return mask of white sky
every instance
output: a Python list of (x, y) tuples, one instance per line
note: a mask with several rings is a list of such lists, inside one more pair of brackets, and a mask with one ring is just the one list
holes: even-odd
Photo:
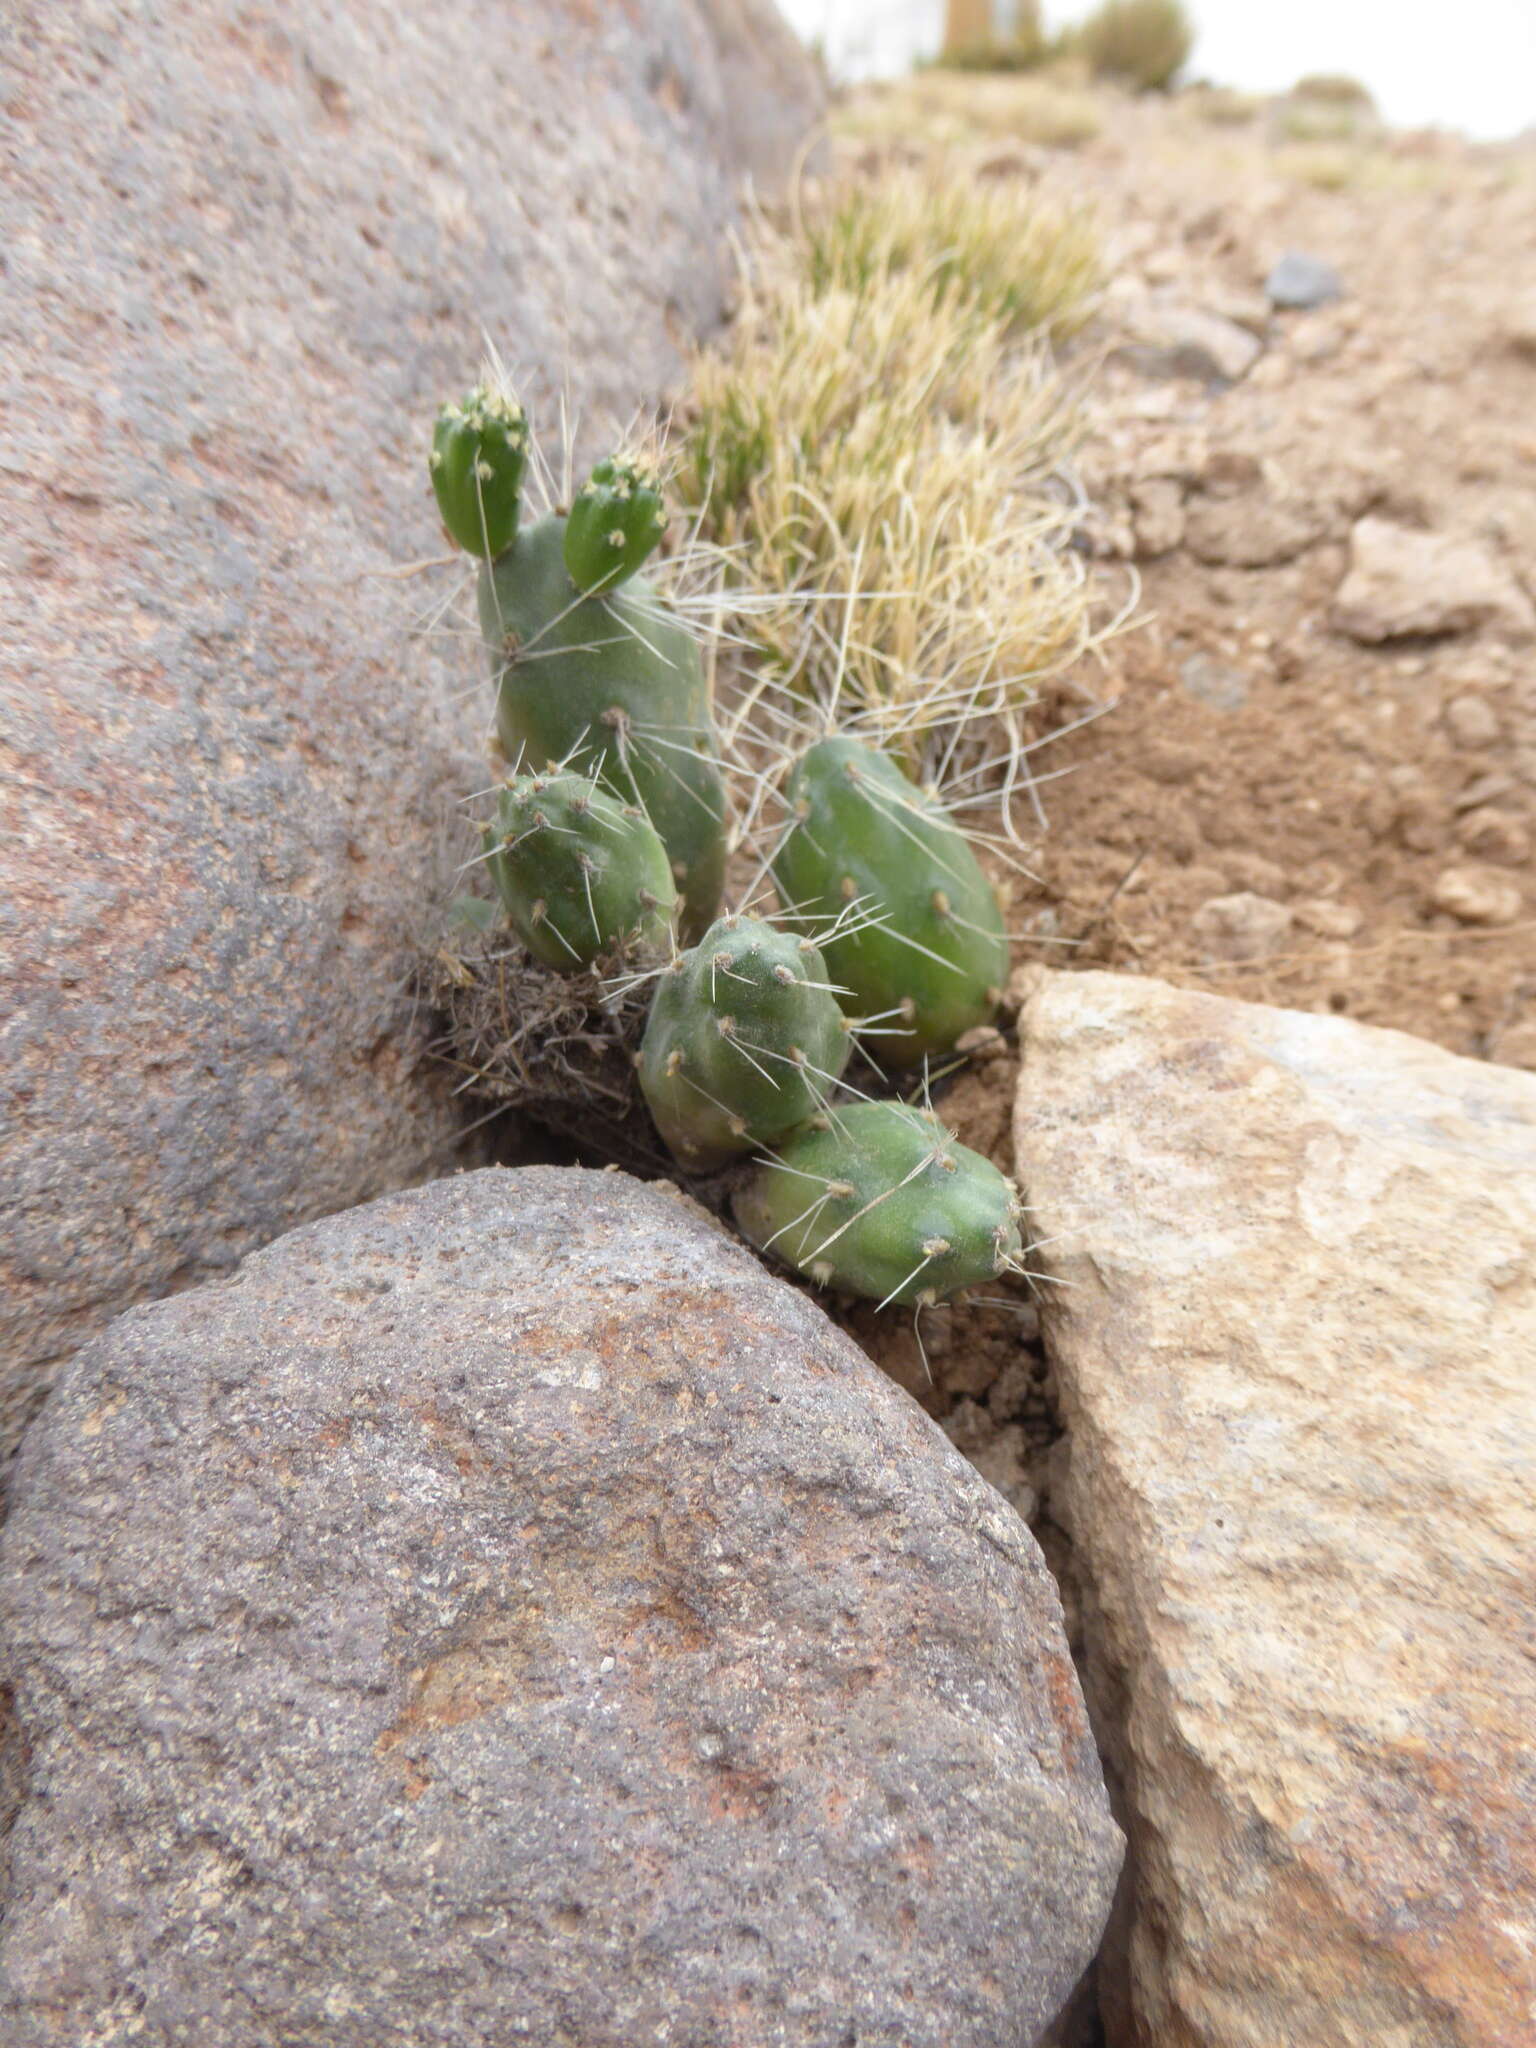
[[(1371, 89), (1387, 120), (1400, 127), (1445, 126), (1490, 140), (1536, 128), (1536, 0), (1314, 0), (1186, 0), (1198, 31), (1191, 72), (1251, 91), (1282, 91), (1306, 72), (1339, 71), (1358, 77)], [(944, 0), (779, 0), (783, 11), (801, 35), (821, 37), (835, 68), (852, 76), (897, 72), (938, 46)], [(1053, 27), (1089, 12), (1091, 0), (1046, 0), (1046, 18)]]

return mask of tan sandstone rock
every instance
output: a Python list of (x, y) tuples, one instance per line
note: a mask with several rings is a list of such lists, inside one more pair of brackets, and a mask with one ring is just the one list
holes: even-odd
[(1105, 1970), (1110, 2048), (1507, 2048), (1536, 2039), (1536, 1672), (1530, 1653), (1536, 1537), (1536, 1077), (1450, 1055), (1404, 1035), (1103, 974), (1036, 974), (1023, 1007), (1017, 1155), (1047, 1262), (1071, 1286), (1050, 1291), (1046, 1324), (1071, 1444), (1063, 1503), (1083, 1570), (1091, 1703), (1121, 1781), (1135, 1864), (1122, 1937)]

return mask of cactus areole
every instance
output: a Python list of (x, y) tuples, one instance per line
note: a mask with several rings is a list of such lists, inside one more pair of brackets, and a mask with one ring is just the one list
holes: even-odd
[(884, 1101), (855, 1103), (824, 1112), (784, 1142), (774, 1159), (759, 1166), (734, 1200), (736, 1220), (749, 1240), (821, 1285), (877, 1301), (922, 1307), (1009, 1270), (1020, 1257), (1019, 1202), (1011, 1183), (986, 1159), (962, 1145), (931, 1112)]
[(478, 613), (497, 685), (496, 719), (499, 741), (514, 772), (539, 771), (561, 762), (599, 771), (612, 792), (646, 812), (666, 848), (681, 897), (683, 935), (696, 938), (718, 912), (725, 868), (725, 795), (712, 732), (709, 692), (695, 640), (643, 576), (595, 596), (575, 589), (565, 562), (566, 520), (554, 514), (521, 531), (512, 547), (481, 568)]
[[(913, 785), (894, 761), (856, 740), (838, 735), (819, 742), (798, 762), (786, 788), (792, 819), (771, 866), (785, 913), (821, 939), (832, 979), (852, 992), (842, 999), (850, 1014), (871, 1023), (867, 1046), (883, 1065), (898, 1070), (949, 1050), (966, 1031), (991, 1019), (1001, 999), (1009, 967), (1008, 944), (997, 899), (968, 842), (938, 805)], [(833, 935), (830, 922), (842, 916), (846, 929)]]

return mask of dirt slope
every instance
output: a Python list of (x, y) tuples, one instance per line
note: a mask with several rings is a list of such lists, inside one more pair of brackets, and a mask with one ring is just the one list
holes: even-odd
[[(1113, 715), (1062, 743), (1051, 762), (1076, 771), (1052, 789), (1038, 903), (1100, 959), (1249, 996), (1402, 1027), (1469, 1054), (1536, 1066), (1536, 898), (1529, 858), (1536, 813), (1536, 673), (1529, 605), (1536, 581), (1536, 153), (1413, 137), (1327, 154), (1274, 145), (1274, 113), (1237, 129), (1209, 124), (1189, 99), (1112, 103), (1102, 135), (1070, 156), (1022, 151), (1016, 174), (1093, 193), (1103, 212), (1115, 276), (1090, 345), (1114, 350), (1096, 382), (1082, 472), (1092, 499), (1088, 541), (1107, 559), (1135, 558), (1149, 622), (1112, 647), (1100, 689), (1117, 703)], [(1231, 383), (1146, 373), (1158, 364), (1133, 339), (1153, 325), (1202, 338), (1190, 310), (1227, 319), (1261, 345), (1251, 369)], [(1271, 309), (1262, 282), (1287, 249), (1326, 259), (1343, 285), (1339, 299), (1309, 312)], [(1353, 538), (1402, 564), (1403, 590), (1346, 591)], [(1245, 894), (1263, 905), (1203, 907)], [(1403, 626), (1381, 642), (1359, 634)]]

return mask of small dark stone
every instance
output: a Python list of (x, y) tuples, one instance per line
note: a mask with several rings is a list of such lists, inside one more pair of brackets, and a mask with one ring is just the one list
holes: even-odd
[(1304, 252), (1292, 250), (1282, 255), (1266, 278), (1264, 289), (1272, 304), (1281, 310), (1309, 310), (1339, 298), (1343, 289), (1339, 273), (1328, 262)]

